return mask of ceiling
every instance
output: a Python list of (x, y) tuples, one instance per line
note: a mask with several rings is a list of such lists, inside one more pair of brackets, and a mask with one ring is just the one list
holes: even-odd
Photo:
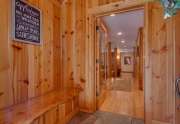
[[(102, 19), (107, 27), (109, 31), (110, 42), (112, 42), (112, 48), (120, 48), (122, 52), (123, 51), (132, 51), (135, 46), (138, 33), (138, 29), (144, 25), (144, 10), (136, 10), (134, 11), (126, 12), (118, 14), (115, 14), (115, 16), (106, 16), (102, 17)], [(117, 35), (118, 32), (122, 32), (122, 35)], [(120, 42), (123, 40), (126, 42), (124, 43)]]

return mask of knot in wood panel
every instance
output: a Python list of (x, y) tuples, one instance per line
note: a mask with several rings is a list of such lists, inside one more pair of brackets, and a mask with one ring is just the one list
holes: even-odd
[(0, 92), (0, 96), (4, 95), (4, 92)]
[(85, 79), (81, 78), (80, 77), (80, 82), (83, 83), (87, 82), (86, 81)]

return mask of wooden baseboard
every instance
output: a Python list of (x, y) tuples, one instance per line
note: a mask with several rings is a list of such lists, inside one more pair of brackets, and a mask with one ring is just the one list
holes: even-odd
[(79, 112), (79, 109), (75, 109), (77, 110), (72, 110), (74, 111), (67, 116), (66, 117), (66, 121), (64, 122), (68, 123), (72, 118), (73, 117)]
[(81, 112), (90, 113), (94, 113), (94, 111), (92, 111), (85, 109), (80, 109)]

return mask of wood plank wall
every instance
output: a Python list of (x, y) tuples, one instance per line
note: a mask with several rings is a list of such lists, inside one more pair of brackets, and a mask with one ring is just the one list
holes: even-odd
[(137, 85), (136, 85), (139, 90), (144, 90), (144, 83), (143, 85), (144, 79), (144, 66), (143, 68), (144, 62), (144, 32), (143, 28), (139, 28), (138, 36), (136, 42), (136, 46), (134, 55), (135, 59), (134, 70), (134, 74), (136, 82)]
[[(160, 123), (158, 124), (167, 123), (173, 123), (174, 100), (173, 96), (174, 88), (172, 80), (173, 75), (172, 74), (172, 64), (173, 66), (172, 59), (172, 34), (169, 32), (172, 31), (172, 20), (165, 21), (163, 18), (163, 8), (159, 6), (160, 4), (153, 6), (153, 8), (148, 10), (149, 12), (148, 22), (152, 22), (152, 26), (148, 26), (148, 30), (152, 30), (152, 36), (149, 36), (149, 38), (152, 38), (152, 43), (145, 47), (149, 50), (147, 57), (151, 56), (150, 60), (150, 64), (148, 67), (151, 73), (148, 75), (151, 82), (149, 85), (149, 89), (146, 89), (149, 94), (149, 100), (147, 104), (148, 108), (147, 113), (149, 120), (147, 120), (147, 123), (155, 123), (153, 124)], [(65, 7), (63, 10), (66, 8), (66, 12), (62, 12), (62, 17), (66, 23), (62, 23), (64, 26), (64, 31), (69, 30), (67, 26), (69, 19), (71, 20), (71, 30), (74, 23), (76, 26), (74, 33), (76, 39), (74, 42), (78, 44), (72, 47), (73, 40), (68, 40), (68, 36), (65, 36), (63, 43), (67, 43), (67, 44), (71, 41), (72, 43), (64, 47), (63, 49), (75, 49), (67, 52), (64, 51), (63, 55), (68, 59), (68, 56), (72, 58), (74, 59), (68, 61), (75, 61), (71, 62), (65, 63), (64, 70), (68, 70), (68, 77), (64, 76), (64, 81), (68, 81), (70, 85), (73, 84), (70, 80), (73, 74), (73, 79), (74, 84), (79, 84), (84, 89), (81, 93), (79, 101), (81, 110), (92, 112), (94, 109), (92, 98), (96, 95), (92, 92), (94, 87), (92, 80), (95, 76), (88, 73), (93, 72), (94, 68), (93, 69), (94, 62), (87, 61), (87, 56), (93, 59), (93, 51), (89, 50), (85, 52), (84, 48), (93, 47), (93, 43), (89, 42), (85, 43), (89, 37), (89, 35), (93, 32), (89, 32), (90, 34), (87, 34), (88, 29), (95, 25), (90, 23), (91, 27), (85, 26), (87, 21), (87, 25), (91, 20), (86, 13), (91, 8), (102, 7), (100, 6), (105, 5), (116, 2), (121, 0), (110, 0), (112, 1), (104, 0), (86, 0), (84, 3), (84, 0), (76, 0), (76, 4), (72, 5), (71, 3), (71, 7)], [(76, 10), (75, 22), (72, 18), (70, 14), (66, 14), (67, 10), (72, 9), (74, 5)], [(123, 0), (124, 2), (127, 1), (132, 2), (129, 0)], [(73, 58), (74, 53), (77, 56)], [(66, 0), (67, 2), (72, 0)], [(89, 39), (90, 42), (93, 39)], [(81, 57), (86, 57), (86, 59)], [(71, 52), (73, 51), (76, 53)]]
[[(59, 5), (59, 1), (53, 0), (29, 0), (29, 2), (38, 7), (43, 11), (43, 46), (37, 46), (12, 42), (10, 38), (10, 17), (11, 0), (0, 0), (0, 13), (1, 17), (0, 30), (0, 61), (0, 73), (0, 108), (6, 107), (6, 106), (18, 103), (28, 99), (48, 92), (57, 88), (66, 87), (72, 87), (75, 85), (80, 86), (83, 90), (80, 95), (79, 101), (81, 110), (88, 111), (92, 111), (92, 94), (90, 94), (91, 90), (93, 87), (92, 82), (89, 82), (87, 75), (88, 71), (94, 70), (86, 70), (87, 66), (91, 66), (92, 62), (87, 62), (85, 58), (87, 55), (91, 55), (91, 50), (89, 53), (85, 53), (85, 48), (93, 44), (87, 44), (86, 41), (87, 36), (86, 33), (88, 27), (86, 23), (89, 19), (86, 13), (88, 9), (119, 1), (121, 0), (63, 0), (60, 7)], [(173, 117), (172, 107), (173, 101), (172, 94), (168, 93), (173, 93), (172, 89), (172, 80), (166, 76), (171, 74), (171, 66), (161, 66), (164, 65), (173, 65), (169, 60), (172, 54), (171, 39), (168, 31), (171, 25), (171, 22), (164, 22), (162, 9), (155, 5), (152, 11), (153, 34), (152, 51), (152, 56), (153, 72), (151, 89), (152, 88), (152, 93), (151, 102), (153, 103), (150, 109), (152, 108), (152, 120), (156, 123), (164, 122), (165, 123), (169, 123), (173, 122)]]
[(158, 4), (154, 4), (151, 11), (152, 11), (152, 36), (151, 45), (152, 54), (151, 52), (152, 72), (152, 116), (153, 120), (158, 121), (169, 123), (173, 123), (174, 105), (174, 95), (175, 89), (174, 91), (173, 72), (173, 58), (172, 58), (174, 53), (173, 48), (173, 31), (174, 31), (173, 27), (173, 23), (172, 19), (164, 20), (163, 15), (164, 17), (164, 13), (162, 7)]
[(73, 85), (78, 86), (80, 86), (83, 90), (80, 94), (79, 102), (81, 110), (88, 111), (90, 111), (89, 106), (89, 90), (86, 73), (86, 65), (89, 63), (86, 63), (85, 57), (87, 53), (85, 51), (86, 45), (86, 27), (87, 29), (86, 23), (88, 20), (87, 14), (86, 14), (88, 9), (94, 7), (107, 4), (110, 3), (120, 1), (118, 0), (63, 0), (61, 4), (61, 19), (62, 17), (61, 24), (61, 36), (63, 48), (63, 72), (67, 72), (63, 74), (63, 80), (65, 87), (72, 87)]
[[(174, 79), (178, 79), (176, 78), (180, 77), (180, 61), (179, 63), (180, 59), (180, 37), (179, 32), (180, 34), (180, 30), (179, 26), (180, 28), (180, 22), (179, 24), (180, 20), (180, 12), (178, 12), (177, 16), (175, 18), (175, 28), (176, 32), (175, 37), (175, 53), (176, 51), (175, 58), (175, 62), (174, 69), (175, 67), (174, 71), (175, 71)], [(180, 122), (180, 117), (179, 119), (180, 115), (180, 99), (176, 94), (176, 123), (179, 124)], [(175, 80), (174, 81), (175, 83)]]
[(125, 1), (123, 0), (87, 0), (88, 6), (88, 8), (91, 8), (100, 6), (112, 3), (121, 1)]
[[(63, 78), (64, 86), (67, 87), (78, 86), (82, 88), (86, 87), (84, 86), (85, 81), (85, 41), (86, 17), (86, 11), (85, 4), (86, 6), (85, 0), (64, 0), (61, 5), (61, 18), (62, 16), (61, 24), (61, 37), (63, 48), (63, 73)], [(84, 106), (85, 102), (85, 93), (83, 90), (80, 95), (80, 103), (82, 107)]]
[(10, 36), (11, 30), (11, 0), (0, 0), (0, 13), (1, 17), (0, 30), (0, 37), (1, 35), (0, 41), (1, 45), (0, 46), (0, 102), (0, 108), (6, 107), (10, 105), (16, 104), (37, 96), (44, 94), (48, 92), (62, 87), (61, 74), (62, 58), (62, 54), (61, 50), (62, 48), (60, 40), (60, 1), (56, 0), (28, 0), (28, 2), (37, 7), (41, 9), (43, 14), (42, 16), (43, 20), (43, 42), (41, 46), (37, 46), (28, 44), (20, 43), (12, 41)]
[[(95, 0), (87, 0), (89, 1), (81, 0), (61, 0), (61, 6), (59, 6), (60, 0), (52, 0), (48, 1), (40, 0), (27, 0), (32, 4), (41, 9), (43, 13), (43, 46), (36, 46), (28, 44), (13, 42), (10, 37), (11, 11), (11, 0), (1, 1), (0, 8), (0, 12), (2, 19), (0, 26), (1, 44), (0, 54), (1, 60), (3, 59), (0, 64), (0, 82), (2, 82), (0, 85), (0, 108), (21, 102), (33, 97), (41, 95), (45, 93), (53, 90), (56, 88), (67, 87), (71, 87), (75, 84), (79, 85), (83, 88), (89, 88), (85, 84), (85, 42), (86, 36), (85, 36), (87, 16), (86, 13), (87, 9), (93, 7), (110, 3), (118, 1), (119, 0), (99, 0), (98, 2)], [(87, 110), (88, 106), (86, 98), (88, 94), (85, 89), (80, 95), (80, 105), (82, 109)]]

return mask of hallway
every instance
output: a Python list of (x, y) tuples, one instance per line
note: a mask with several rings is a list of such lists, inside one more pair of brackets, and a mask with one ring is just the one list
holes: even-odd
[(0, 0), (0, 101), (0, 124), (180, 124), (180, 21), (180, 0)]
[(138, 89), (138, 84), (136, 80), (131, 77), (127, 78), (120, 78), (112, 80), (113, 79), (107, 81), (106, 86), (107, 84), (105, 91), (106, 93), (104, 101), (99, 107), (99, 110), (102, 111), (110, 112), (122, 115), (124, 115), (140, 119), (144, 119), (144, 91)]
[[(100, 52), (96, 54), (96, 59), (100, 61), (96, 66), (98, 68), (96, 72), (98, 76), (96, 77), (97, 83), (96, 81), (97, 90), (96, 88), (97, 98), (97, 110), (101, 111), (113, 113), (140, 119), (144, 120), (144, 77), (143, 73), (144, 69), (144, 65), (143, 58), (144, 54), (143, 50), (144, 34), (144, 9), (137, 9), (139, 10), (134, 10), (126, 12), (118, 13), (114, 13), (114, 15), (108, 15), (100, 17), (97, 20), (98, 24), (97, 24), (99, 28), (96, 33), (97, 37), (97, 47), (96, 49)], [(130, 20), (135, 20), (130, 26)]]
[(99, 109), (99, 110), (104, 111), (111, 112), (115, 113), (129, 116), (141, 119), (144, 119), (144, 105), (143, 101), (144, 101), (143, 95), (143, 91), (134, 91), (130, 92), (114, 90), (112, 90), (107, 92), (107, 96), (104, 102), (100, 108)]

